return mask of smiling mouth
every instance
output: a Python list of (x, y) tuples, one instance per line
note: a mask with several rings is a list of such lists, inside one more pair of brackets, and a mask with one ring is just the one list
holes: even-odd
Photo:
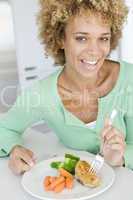
[(93, 60), (93, 61), (82, 59), (81, 61), (85, 66), (86, 68), (90, 70), (94, 70), (97, 66), (98, 60)]

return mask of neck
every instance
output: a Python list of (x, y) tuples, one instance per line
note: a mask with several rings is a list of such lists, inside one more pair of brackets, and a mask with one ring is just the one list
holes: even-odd
[(90, 77), (86, 77), (88, 78), (79, 75), (78, 73), (71, 68), (67, 67), (64, 67), (64, 69), (62, 73), (62, 77), (65, 83), (67, 83), (64, 85), (68, 85), (69, 88), (73, 88), (71, 89), (75, 91), (81, 91), (79, 92), (86, 90), (92, 91), (95, 90), (100, 83), (101, 78), (100, 75), (101, 73), (94, 75), (96, 76)]

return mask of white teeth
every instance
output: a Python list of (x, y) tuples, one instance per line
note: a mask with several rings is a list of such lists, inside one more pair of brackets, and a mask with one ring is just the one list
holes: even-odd
[(83, 62), (91, 65), (94, 65), (98, 62), (96, 61), (91, 61), (83, 60)]

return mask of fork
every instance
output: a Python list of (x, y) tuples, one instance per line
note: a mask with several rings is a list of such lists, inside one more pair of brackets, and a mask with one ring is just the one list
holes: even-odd
[[(93, 174), (98, 174), (99, 171), (102, 167), (104, 163), (104, 158), (99, 152), (95, 157), (91, 164), (91, 166), (89, 170), (89, 173), (91, 174), (95, 173)], [(110, 123), (108, 124), (112, 125), (114, 119), (117, 114), (117, 110), (115, 109), (113, 109), (113, 110), (110, 117)]]

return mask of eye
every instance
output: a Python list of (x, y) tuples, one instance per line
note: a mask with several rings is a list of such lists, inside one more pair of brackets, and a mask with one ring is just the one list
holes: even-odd
[(75, 39), (80, 42), (86, 41), (88, 39), (84, 36), (77, 36)]
[(106, 42), (110, 40), (110, 38), (108, 37), (101, 37), (100, 40), (104, 42)]

